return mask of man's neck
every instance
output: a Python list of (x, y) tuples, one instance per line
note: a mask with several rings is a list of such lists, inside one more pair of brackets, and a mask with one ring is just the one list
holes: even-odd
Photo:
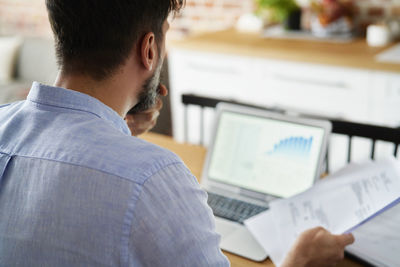
[[(135, 95), (132, 91), (132, 84), (128, 83), (121, 77), (115, 76), (101, 81), (97, 81), (85, 75), (68, 75), (60, 72), (54, 85), (60, 87), (80, 92), (92, 96), (111, 108), (119, 114), (123, 119), (131, 107), (135, 105), (137, 101)], [(127, 84), (131, 86), (126, 87)]]

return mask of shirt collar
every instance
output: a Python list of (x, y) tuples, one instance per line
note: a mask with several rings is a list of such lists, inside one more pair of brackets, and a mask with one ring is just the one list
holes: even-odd
[(129, 136), (131, 133), (125, 121), (120, 117), (118, 113), (97, 99), (86, 94), (63, 88), (44, 85), (37, 82), (34, 82), (28, 95), (27, 100), (32, 102), (64, 108), (72, 109), (93, 114), (111, 123), (116, 128)]

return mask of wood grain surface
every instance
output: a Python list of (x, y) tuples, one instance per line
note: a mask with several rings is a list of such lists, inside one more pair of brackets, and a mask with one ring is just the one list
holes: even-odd
[(191, 37), (185, 40), (168, 42), (168, 45), (173, 48), (183, 48), (185, 49), (237, 55), (255, 57), (278, 60), (283, 60), (299, 62), (312, 63), (343, 67), (391, 72), (400, 73), (400, 64), (382, 63), (375, 60), (375, 56), (391, 46), (377, 48), (369, 47), (364, 39), (360, 38), (347, 43), (337, 43), (319, 41), (303, 40), (295, 40), (262, 38), (259, 34), (245, 33), (240, 33), (233, 30), (220, 31), (222, 32), (208, 33)]

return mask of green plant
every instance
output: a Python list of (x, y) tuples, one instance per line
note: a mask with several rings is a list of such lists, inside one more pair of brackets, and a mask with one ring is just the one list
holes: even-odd
[(289, 16), (292, 12), (299, 10), (299, 6), (297, 4), (294, 0), (255, 0), (257, 7), (256, 13), (263, 14), (265, 10), (267, 10), (269, 14), (269, 19), (274, 22), (284, 22)]

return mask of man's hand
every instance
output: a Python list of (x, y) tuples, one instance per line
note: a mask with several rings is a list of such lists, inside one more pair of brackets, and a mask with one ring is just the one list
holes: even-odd
[(344, 248), (354, 242), (354, 238), (352, 234), (334, 235), (330, 234), (328, 231), (321, 227), (317, 227), (303, 232), (298, 238), (288, 254), (282, 266), (283, 267), (295, 267), (331, 266), (335, 265), (344, 258)]
[[(162, 109), (163, 103), (160, 97), (158, 97), (155, 105), (151, 108), (142, 112), (133, 114), (127, 114), (125, 120), (133, 136), (137, 136), (146, 132), (152, 129), (156, 124), (158, 118), (160, 114), (160, 110)], [(163, 85), (160, 85), (160, 95), (165, 97), (168, 93), (168, 89)]]

